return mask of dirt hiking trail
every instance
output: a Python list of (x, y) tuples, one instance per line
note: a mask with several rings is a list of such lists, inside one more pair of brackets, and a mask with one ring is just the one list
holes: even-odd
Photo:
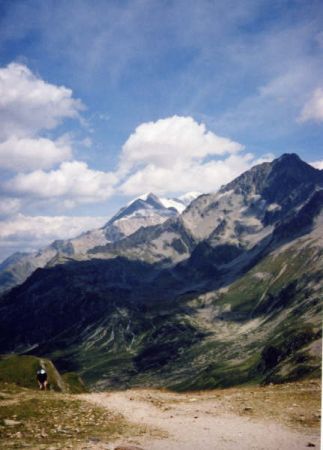
[(303, 450), (311, 447), (320, 449), (320, 412), (318, 408), (320, 394), (315, 385), (312, 389), (301, 384), (293, 386), (295, 395), (286, 387), (273, 388), (233, 389), (195, 393), (178, 394), (157, 390), (131, 390), (119, 392), (84, 394), (82, 398), (124, 416), (128, 421), (146, 427), (147, 432), (130, 439), (120, 439), (112, 444), (102, 443), (89, 443), (79, 448), (92, 450), (137, 448), (147, 450), (288, 450)]

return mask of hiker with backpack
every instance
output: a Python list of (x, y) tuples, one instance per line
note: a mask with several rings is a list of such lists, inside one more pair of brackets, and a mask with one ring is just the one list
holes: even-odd
[(48, 384), (47, 373), (44, 368), (40, 368), (37, 372), (37, 380), (39, 385), (39, 389), (42, 390), (47, 390)]

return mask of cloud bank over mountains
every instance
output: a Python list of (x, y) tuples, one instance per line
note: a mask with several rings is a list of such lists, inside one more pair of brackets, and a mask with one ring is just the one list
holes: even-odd
[[(14, 242), (22, 243), (37, 234), (37, 238), (33, 240), (35, 246), (55, 237), (67, 237), (103, 223), (102, 218), (81, 217), (71, 213), (80, 205), (105, 202), (115, 195), (130, 197), (149, 191), (165, 195), (177, 195), (189, 191), (212, 192), (255, 164), (273, 159), (273, 155), (269, 154), (259, 158), (248, 152), (242, 144), (216, 134), (190, 116), (173, 116), (138, 125), (123, 145), (115, 169), (108, 171), (91, 168), (87, 162), (75, 158), (77, 143), (68, 135), (60, 132), (60, 124), (69, 119), (77, 120), (83, 128), (82, 113), (85, 107), (81, 100), (74, 98), (72, 90), (46, 82), (23, 64), (12, 63), (0, 70), (0, 119), (3, 125), (0, 134), (0, 168), (2, 175), (0, 197), (1, 201), (0, 212), (0, 237), (3, 248), (14, 248)], [(323, 120), (322, 101), (322, 89), (317, 89), (302, 111), (300, 121)], [(52, 216), (43, 216), (42, 211), (50, 205)], [(91, 139), (88, 135), (86, 147), (90, 153)], [(62, 211), (69, 211), (69, 217), (60, 215)], [(29, 210), (39, 211), (30, 215)]]
[(4, 218), (0, 223), (0, 247), (1, 255), (8, 256), (17, 251), (34, 251), (47, 245), (57, 239), (63, 237), (67, 239), (72, 238), (87, 230), (99, 228), (106, 222), (106, 217), (74, 216), (57, 216), (53, 217), (47, 216), (29, 216), (20, 213)]
[(139, 125), (123, 145), (118, 164), (114, 171), (107, 172), (90, 168), (86, 162), (74, 159), (73, 150), (74, 142), (64, 135), (53, 138), (44, 135), (44, 131), (50, 130), (55, 132), (59, 124), (68, 119), (79, 119), (84, 106), (80, 100), (74, 98), (71, 89), (47, 83), (30, 71), (25, 65), (13, 63), (0, 70), (0, 117), (5, 125), (0, 144), (0, 167), (10, 172), (6, 181), (2, 183), (2, 195), (7, 195), (12, 202), (13, 197), (27, 199), (31, 201), (46, 199), (59, 201), (61, 208), (71, 209), (80, 203), (103, 202), (114, 194), (135, 195), (151, 190), (160, 193), (181, 193), (191, 189), (209, 191), (214, 190), (253, 163), (252, 155), (244, 152), (244, 146), (225, 137), (220, 137), (190, 117), (175, 116)]

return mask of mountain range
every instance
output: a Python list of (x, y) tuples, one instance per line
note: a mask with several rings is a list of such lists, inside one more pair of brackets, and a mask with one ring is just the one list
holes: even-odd
[(214, 193), (199, 195), (185, 208), (183, 201), (166, 202), (152, 194), (137, 199), (118, 212), (103, 228), (86, 233), (75, 239), (57, 242), (33, 255), (16, 255), (2, 264), (0, 280), (4, 290), (0, 300), (0, 351), (50, 357), (61, 371), (77, 371), (91, 388), (102, 389), (133, 386), (163, 386), (177, 390), (198, 389), (254, 382), (279, 382), (311, 376), (319, 376), (321, 363), (321, 325), (323, 221), (323, 172), (305, 163), (296, 154), (286, 154), (275, 160), (257, 165)]
[(193, 199), (197, 197), (200, 193), (192, 192), (175, 199), (159, 198), (155, 195), (151, 193), (140, 196), (121, 209), (101, 228), (88, 231), (72, 239), (64, 240), (56, 240), (47, 247), (31, 253), (18, 252), (12, 255), (0, 264), (0, 293), (5, 291), (23, 282), (38, 268), (42, 268), (49, 264), (54, 264), (57, 259), (63, 256), (77, 258), (81, 257), (95, 247), (118, 241), (140, 229), (153, 225), (161, 224), (168, 219), (179, 215)]

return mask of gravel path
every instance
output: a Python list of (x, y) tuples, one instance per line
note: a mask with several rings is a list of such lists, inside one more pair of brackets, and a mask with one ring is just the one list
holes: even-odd
[(146, 450), (244, 450), (303, 450), (311, 447), (319, 449), (319, 432), (314, 430), (294, 430), (278, 423), (254, 417), (237, 415), (231, 411), (222, 409), (220, 402), (213, 398), (209, 399), (207, 393), (194, 397), (194, 394), (174, 394), (166, 392), (145, 390), (128, 390), (130, 391), (107, 393), (94, 393), (81, 396), (86, 400), (120, 413), (131, 422), (161, 430), (160, 436), (147, 434), (133, 439), (105, 445), (98, 443), (83, 448), (92, 449), (114, 449), (120, 446), (136, 446)]

